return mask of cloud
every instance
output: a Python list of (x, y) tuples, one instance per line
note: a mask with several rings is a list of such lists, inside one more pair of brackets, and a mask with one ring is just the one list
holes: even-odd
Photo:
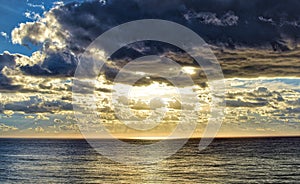
[(42, 2), (42, 4), (35, 4), (28, 2), (28, 0), (27, 1), (28, 3), (27, 4), (29, 7), (34, 8), (38, 8), (42, 10), (45, 10), (45, 7)]
[[(243, 131), (250, 130), (279, 130), (283, 128), (299, 130), (299, 98), (300, 94), (299, 80), (270, 79), (274, 77), (300, 76), (299, 49), (299, 21), (300, 14), (298, 10), (300, 3), (296, 1), (281, 2), (277, 1), (258, 1), (244, 2), (211, 0), (203, 1), (185, 1), (177, 0), (170, 2), (166, 1), (112, 0), (105, 3), (97, 1), (75, 2), (67, 4), (59, 4), (39, 17), (32, 12), (27, 12), (27, 16), (33, 18), (32, 22), (22, 23), (12, 31), (12, 42), (16, 44), (37, 46), (41, 49), (28, 56), (6, 52), (0, 55), (0, 87), (1, 91), (0, 106), (0, 116), (15, 127), (17, 121), (19, 125), (27, 123), (31, 127), (30, 131), (43, 132), (77, 131), (77, 127), (71, 124), (76, 121), (72, 110), (72, 86), (73, 76), (78, 63), (78, 59), (92, 41), (102, 33), (111, 28), (125, 22), (146, 18), (155, 18), (174, 21), (188, 27), (204, 38), (220, 62), (229, 87), (226, 96), (227, 105), (224, 126), (228, 128), (237, 127)], [(169, 44), (152, 41), (145, 41), (131, 44), (124, 47), (111, 56), (105, 64), (103, 75), (97, 79), (95, 92), (96, 96), (103, 99), (98, 101), (96, 113), (100, 114), (105, 124), (115, 131), (128, 131), (117, 118), (109, 98), (109, 94), (114, 91), (111, 81), (128, 62), (147, 55), (156, 55), (174, 60), (183, 67), (179, 72), (188, 73), (201, 86), (197, 88), (202, 107), (201, 112), (190, 114), (199, 116), (198, 124), (204, 127), (209, 116), (211, 102), (204, 73), (191, 57), (181, 49)], [(145, 99), (129, 101), (127, 97), (119, 96), (117, 105), (122, 106), (129, 105), (138, 117), (147, 117), (150, 106), (160, 108), (166, 105), (169, 109), (164, 118), (161, 126), (156, 129), (164, 130), (170, 125), (176, 125), (181, 119), (180, 115), (181, 101), (177, 98), (170, 99), (166, 103), (156, 100)], [(148, 73), (156, 74), (165, 73), (169, 65), (157, 65), (156, 70), (150, 67), (156, 60), (141, 61), (139, 66), (134, 66), (136, 76)], [(152, 83), (168, 83), (160, 77), (143, 77), (135, 87), (146, 87)], [(122, 112), (125, 119), (134, 119), (126, 112)], [(194, 109), (193, 102), (188, 101), (186, 107)], [(91, 89), (91, 84), (86, 84), (82, 90)], [(0, 125), (0, 129), (8, 130), (4, 125)], [(90, 102), (85, 102), (84, 107), (90, 106)], [(168, 97), (172, 94), (168, 91), (164, 97)], [(271, 77), (267, 81), (261, 77)], [(19, 124), (20, 117), (25, 122)], [(100, 54), (105, 56), (105, 50)], [(200, 48), (196, 53), (201, 54)], [(143, 92), (155, 91), (151, 89)]]
[(267, 77), (277, 77), (281, 76), (285, 77), (290, 76), (295, 77), (299, 77), (299, 71), (300, 66), (297, 60), (297, 55), (299, 54), (299, 50), (283, 53), (277, 52), (273, 52), (262, 49), (254, 49), (245, 48), (238, 50), (215, 50), (215, 53), (219, 61), (223, 71), (225, 77), (230, 78), (244, 78)]
[[(60, 94), (64, 90), (71, 91), (71, 83), (70, 85), (71, 78), (67, 78), (67, 76), (72, 76), (75, 70), (77, 63), (77, 59), (74, 55), (67, 52), (55, 52), (47, 55), (43, 55), (39, 52), (33, 53), (32, 57), (28, 57), (20, 54), (12, 54), (8, 52), (4, 52), (3, 54), (0, 54), (0, 91), (11, 90), (19, 90), (19, 92), (23, 92), (27, 91), (43, 93), (41, 92), (51, 93), (56, 91), (60, 91)], [(46, 76), (59, 76), (60, 79), (46, 78)], [(52, 81), (56, 83), (54, 87), (52, 84)], [(57, 80), (61, 82), (57, 83)]]
[(37, 127), (33, 130), (38, 133), (41, 133), (45, 131), (44, 128), (43, 128), (40, 126)]
[(2, 71), (2, 70), (5, 66), (13, 68), (11, 67), (14, 67), (16, 65), (16, 61), (15, 60), (17, 56), (18, 58), (18, 56), (10, 54), (10, 53), (6, 51), (7, 52), (5, 52), (2, 54), (0, 54), (0, 71)]
[[(221, 64), (225, 77), (293, 76), (299, 76), (299, 64), (296, 59), (299, 53), (298, 44), (300, 33), (297, 22), (300, 18), (299, 12), (294, 7), (298, 6), (300, 2), (290, 1), (283, 3), (278, 1), (270, 3), (257, 0), (249, 2), (235, 3), (231, 1), (222, 2), (216, 1), (187, 2), (179, 0), (172, 2), (166, 2), (152, 1), (151, 3), (137, 0), (121, 1), (110, 0), (105, 3), (97, 1), (78, 2), (57, 5), (49, 11), (44, 13), (43, 17), (33, 22), (23, 23), (12, 31), (12, 42), (18, 44), (33, 44), (43, 46), (40, 53), (43, 57), (38, 61), (34, 58), (29, 58), (34, 65), (22, 65), (22, 71), (31, 75), (71, 76), (78, 62), (70, 57), (80, 56), (88, 45), (103, 32), (122, 23), (138, 19), (151, 18), (163, 19), (177, 22), (192, 29), (209, 43)], [(111, 63), (126, 63), (133, 59), (150, 54), (155, 54), (168, 57), (183, 65), (194, 65), (194, 61), (178, 48), (162, 43), (141, 42), (132, 44), (113, 56)], [(108, 79), (112, 79), (119, 70), (115, 67), (106, 67), (106, 74)], [(50, 67), (58, 65), (57, 70)], [(206, 81), (198, 81), (199, 84)]]
[(181, 102), (176, 98), (171, 99), (174, 101), (169, 102), (169, 108), (177, 109), (181, 109), (182, 107), (182, 106)]
[[(281, 112), (284, 114), (291, 114), (294, 108), (296, 113), (300, 104), (299, 101), (299, 89), (298, 91), (299, 86), (293, 86), (289, 84), (286, 84), (274, 81), (269, 81), (272, 79), (265, 79), (269, 82), (263, 82), (256, 80), (243, 81), (243, 86), (235, 86), (229, 87), (228, 92), (226, 96), (226, 106), (230, 108), (233, 107), (246, 107), (249, 109), (253, 109), (257, 111), (261, 107), (265, 112), (269, 113), (270, 118), (276, 113)], [(229, 83), (234, 83), (231, 81), (226, 81)], [(291, 80), (298, 81), (295, 79), (289, 79)], [(262, 87), (256, 87), (260, 85)], [(255, 87), (257, 89), (252, 89)], [(291, 112), (287, 111), (291, 110)]]
[(12, 80), (8, 78), (4, 75), (1, 72), (0, 75), (0, 90), (4, 90), (4, 91), (8, 90), (8, 91), (12, 90), (16, 90), (20, 89), (20, 86), (18, 85), (14, 85), (12, 84)]
[(32, 20), (37, 20), (41, 18), (41, 16), (37, 13), (36, 12), (27, 10), (24, 14), (26, 18), (28, 18)]
[(18, 128), (14, 126), (10, 126), (3, 123), (0, 123), (0, 131), (3, 132), (7, 132), (14, 131), (18, 130)]
[[(53, 17), (49, 17), (49, 18), (42, 19), (36, 22), (32, 22), (22, 23), (20, 24), (19, 28), (15, 28), (12, 32), (12, 42), (16, 44), (28, 44), (28, 43), (37, 45), (39, 44), (43, 44), (47, 42), (49, 42), (56, 45), (60, 44), (60, 47), (63, 47), (63, 43), (65, 39), (64, 36), (64, 32), (57, 26), (61, 25), (51, 18)], [(57, 24), (58, 25), (55, 25), (55, 21)]]
[(72, 53), (67, 50), (65, 51), (47, 52), (44, 59), (40, 63), (32, 65), (28, 64), (20, 67), (21, 71), (25, 72), (25, 73), (30, 75), (45, 76), (73, 76), (75, 72), (78, 62), (78, 60), (76, 56)]
[(2, 31), (1, 33), (0, 31), (0, 35), (6, 39), (9, 39), (9, 37), (7, 33)]
[(227, 88), (225, 121), (223, 125), (224, 129), (241, 131), (245, 133), (248, 132), (255, 132), (259, 129), (263, 129), (272, 135), (276, 132), (293, 132), (298, 135), (299, 131), (299, 99), (298, 101), (300, 95), (299, 86), (294, 86), (287, 83), (299, 81), (298, 79), (285, 79), (281, 81), (276, 79), (246, 80), (239, 79), (237, 84), (232, 80), (227, 81), (228, 84), (235, 84)]
[(184, 17), (188, 20), (196, 19), (197, 20), (201, 23), (205, 24), (209, 24), (217, 26), (233, 26), (238, 24), (238, 19), (240, 18), (233, 13), (235, 12), (229, 11), (228, 12), (218, 18), (219, 17), (215, 14), (217, 13), (205, 12), (201, 12), (197, 13), (193, 12), (189, 12), (186, 14), (184, 14)]
[(51, 113), (63, 111), (72, 111), (73, 109), (72, 103), (63, 101), (64, 100), (58, 99), (52, 99), (48, 97), (42, 97), (41, 95), (38, 95), (34, 96), (29, 96), (29, 100), (21, 100), (14, 102), (8, 102), (5, 104), (3, 104), (3, 109), (8, 110), (15, 112), (17, 111), (22, 112), (29, 113)]
[[(152, 1), (151, 3), (137, 0), (123, 1), (110, 0), (105, 3), (97, 1), (91, 1), (80, 3), (76, 2), (63, 5), (57, 6), (45, 14), (45, 18), (39, 22), (44, 22), (46, 27), (52, 31), (47, 33), (53, 38), (66, 38), (69, 46), (74, 50), (84, 47), (100, 34), (110, 28), (129, 21), (146, 18), (158, 18), (177, 22), (189, 27), (195, 31), (209, 43), (230, 42), (230, 40), (236, 45), (252, 46), (259, 45), (270, 45), (274, 41), (282, 40), (282, 35), (288, 35), (289, 38), (296, 38), (299, 33), (298, 29), (299, 13), (297, 9), (292, 7), (299, 7), (299, 2), (295, 1), (288, 1), (284, 3), (279, 1), (270, 3), (257, 0), (249, 2), (234, 3), (231, 1), (222, 2), (216, 1), (204, 1), (198, 2), (194, 1), (188, 2), (178, 0), (174, 2), (168, 2)], [(28, 24), (28, 26), (22, 25), (14, 31), (13, 38), (18, 44), (23, 40), (19, 37), (30, 38), (28, 30), (37, 31), (46, 29), (36, 22), (35, 26)], [(43, 39), (30, 39), (33, 41), (42, 41)], [(50, 21), (54, 22), (60, 27), (56, 27)], [(21, 28), (25, 34), (18, 32)], [(270, 26), (271, 22), (279, 22)], [(61, 31), (66, 30), (68, 36)], [(293, 27), (293, 29), (286, 29), (289, 27)]]
[(227, 95), (226, 106), (229, 107), (250, 107), (248, 108), (262, 107), (271, 106), (271, 104), (275, 102), (277, 104), (280, 102), (284, 101), (284, 100), (280, 93), (275, 91), (270, 91), (268, 88), (264, 87), (258, 87), (257, 89), (246, 91), (236, 93), (234, 92), (229, 92)]
[(9, 68), (11, 68), (9, 69), (15, 68), (16, 64), (16, 60), (20, 57), (22, 56), (18, 55), (14, 55), (7, 52), (7, 51), (2, 54), (0, 54), (0, 90), (14, 90), (19, 89), (20, 86), (18, 85), (14, 85), (13, 86), (12, 81), (10, 78), (9, 79), (5, 73), (5, 70)]
[[(254, 131), (257, 129), (264, 129), (268, 132), (270, 128), (272, 131), (295, 130), (299, 130), (299, 110), (300, 106), (299, 101), (300, 92), (298, 83), (294, 79), (290, 79), (290, 83), (287, 79), (280, 81), (274, 79), (274, 82), (261, 80), (237, 80), (226, 81), (233, 86), (227, 88), (228, 91), (226, 97), (227, 105), (223, 127), (230, 129), (237, 129), (237, 131)], [(33, 132), (38, 125), (44, 129), (44, 133), (51, 132), (79, 131), (72, 123), (75, 122), (71, 108), (71, 99), (63, 98), (61, 94), (55, 94), (51, 91), (59, 81), (59, 79), (49, 79), (47, 86), (50, 93), (37, 95), (23, 94), (10, 95), (5, 93), (1, 95), (0, 108), (4, 111), (7, 123), (13, 123), (13, 119), (20, 119), (20, 113), (24, 118), (24, 122), (10, 125), (18, 128), (23, 131), (22, 124), (25, 126), (26, 122), (32, 122), (27, 124), (25, 128), (31, 126)], [(140, 123), (126, 113), (115, 111), (119, 106), (113, 107), (109, 99), (111, 95), (98, 91), (96, 92), (97, 100), (97, 108), (105, 126), (109, 127), (112, 132), (124, 133), (132, 131), (128, 128), (121, 127), (122, 123), (115, 115), (116, 112), (131, 123)], [(155, 131), (168, 131), (181, 120), (181, 103), (179, 98), (172, 98), (165, 103), (169, 108), (159, 126), (155, 128)], [(208, 89), (197, 88), (201, 104), (198, 121), (199, 126), (204, 126), (207, 122), (210, 111), (210, 99)], [(129, 102), (129, 106), (136, 116), (142, 118), (146, 118), (149, 114), (150, 101), (144, 98), (137, 100), (130, 98)], [(124, 96), (120, 96), (116, 105), (124, 105), (128, 104), (128, 99)], [(154, 101), (156, 107), (162, 105), (161, 101)], [(26, 116), (30, 116), (34, 119), (25, 119)], [(164, 97), (170, 97), (170, 92)], [(282, 85), (287, 85), (290, 87), (282, 87)], [(90, 102), (85, 104), (90, 107)], [(141, 85), (136, 88), (143, 88)], [(149, 124), (154, 123), (149, 120)], [(50, 83), (54, 86), (50, 87)]]

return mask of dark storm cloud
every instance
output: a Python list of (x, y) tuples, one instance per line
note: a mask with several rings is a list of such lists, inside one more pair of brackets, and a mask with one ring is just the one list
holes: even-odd
[(244, 1), (240, 0), (228, 0), (224, 1), (216, 0), (192, 1), (166, 1), (156, 0), (152, 1), (126, 0), (110, 0), (104, 5), (98, 1), (86, 2), (79, 5), (75, 3), (66, 5), (54, 10), (53, 13), (64, 29), (68, 30), (71, 34), (70, 47), (75, 50), (80, 49), (89, 43), (99, 35), (110, 28), (129, 21), (148, 18), (156, 18), (174, 21), (182, 24), (190, 28), (201, 36), (209, 43), (230, 45), (261, 46), (270, 46), (277, 47), (276, 44), (286, 44), (285, 41), (296, 41), (300, 35), (299, 30), (300, 13), (299, 12), (300, 2), (296, 0), (281, 1), (265, 0)]
[(15, 58), (18, 57), (7, 52), (2, 53), (4, 54), (0, 54), (0, 71), (2, 71), (2, 70), (5, 66), (10, 67), (14, 67), (16, 63)]
[(8, 91), (12, 90), (16, 90), (20, 89), (21, 86), (19, 85), (14, 85), (12, 84), (12, 80), (8, 78), (4, 75), (1, 72), (0, 74), (0, 91), (1, 91), (5, 90), (3, 91), (10, 90)]
[(15, 59), (21, 56), (17, 55), (11, 54), (7, 52), (2, 53), (4, 54), (0, 54), (0, 90), (15, 90), (19, 89), (20, 86), (16, 85), (13, 85), (11, 79), (4, 75), (2, 70), (3, 70), (4, 67), (14, 68), (16, 64), (16, 63)]
[[(97, 1), (89, 1), (81, 3), (75, 2), (54, 8), (45, 14), (45, 20), (24, 24), (12, 32), (13, 42), (23, 44), (27, 42), (37, 44), (46, 42), (47, 44), (60, 45), (60, 49), (49, 52), (43, 51), (46, 56), (43, 62), (35, 65), (24, 65), (21, 70), (30, 75), (72, 76), (78, 63), (72, 53), (81, 55), (90, 43), (102, 33), (111, 28), (126, 22), (141, 19), (161, 19), (173, 21), (188, 27), (201, 36), (207, 43), (211, 44), (216, 55), (221, 64), (225, 77), (248, 77), (271, 76), (299, 76), (300, 66), (298, 60), (298, 46), (300, 34), (300, 14), (299, 10), (300, 1), (294, 0), (281, 1), (265, 0), (244, 1), (240, 0), (216, 0), (192, 1), (178, 0), (173, 1), (159, 0), (109, 0), (104, 3)], [(115, 62), (125, 63), (133, 59), (149, 54), (159, 54), (164, 55), (182, 64), (194, 64), (193, 60), (187, 56), (178, 48), (156, 43), (136, 43), (129, 46), (111, 58)], [(108, 78), (115, 76), (117, 69), (108, 66), (106, 73)], [(62, 48), (67, 51), (62, 53)], [(181, 54), (185, 57), (177, 57)]]
[(44, 76), (60, 76), (58, 75), (65, 76), (70, 76), (74, 75), (78, 62), (78, 60), (76, 56), (70, 52), (68, 51), (60, 52), (62, 51), (59, 51), (55, 52), (51, 52), (47, 53), (46, 57), (41, 63), (32, 65), (33, 66), (26, 64), (28, 65), (22, 66), (20, 67), (22, 71), (23, 71), (27, 74), (33, 75)]

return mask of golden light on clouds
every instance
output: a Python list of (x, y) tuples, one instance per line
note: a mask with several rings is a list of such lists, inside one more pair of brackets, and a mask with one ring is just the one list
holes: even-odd
[(167, 85), (163, 83), (161, 83), (155, 82), (151, 84), (146, 86), (132, 86), (132, 87), (128, 95), (130, 99), (131, 98), (143, 98), (144, 100), (148, 100), (155, 97), (170, 98), (170, 96), (179, 96), (177, 88), (173, 86)]
[(191, 66), (183, 66), (182, 69), (183, 72), (190, 75), (193, 75), (197, 73), (196, 70), (196, 68)]

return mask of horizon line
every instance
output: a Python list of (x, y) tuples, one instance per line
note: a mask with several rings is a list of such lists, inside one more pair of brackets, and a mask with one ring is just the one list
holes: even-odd
[[(207, 137), (200, 137), (180, 138), (171, 138), (165, 137), (167, 138), (159, 137), (160, 138), (152, 137), (136, 137), (132, 138), (128, 137), (123, 137), (117, 138), (115, 139), (122, 140), (137, 140), (150, 141), (169, 140), (175, 140), (186, 139), (190, 140), (197, 139), (250, 139), (269, 138), (300, 138), (300, 135), (276, 135), (272, 136), (266, 135), (268, 136), (233, 136)], [(102, 138), (98, 137), (93, 138), (75, 137), (56, 137), (50, 136), (52, 137), (42, 136), (38, 137), (24, 136), (13, 136), (15, 137), (7, 136), (0, 136), (0, 140), (3, 139), (44, 139), (63, 140), (114, 140), (111, 138)]]

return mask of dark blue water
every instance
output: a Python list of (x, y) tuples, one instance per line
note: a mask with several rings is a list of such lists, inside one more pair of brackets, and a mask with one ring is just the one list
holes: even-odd
[[(256, 138), (254, 139), (217, 139), (205, 150), (200, 153), (197, 149), (199, 140), (190, 140), (179, 152), (167, 159), (156, 164), (152, 164), (136, 166), (130, 166), (117, 163), (105, 158), (99, 154), (84, 140), (57, 140), (35, 139), (0, 139), (0, 183), (175, 183), (173, 182), (182, 183), (300, 183), (300, 138)], [(168, 144), (172, 144), (171, 140)], [(129, 154), (125, 152), (122, 154)]]

